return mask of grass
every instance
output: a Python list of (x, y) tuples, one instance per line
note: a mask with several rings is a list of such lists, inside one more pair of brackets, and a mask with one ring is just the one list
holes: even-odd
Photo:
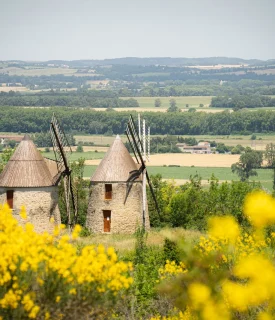
[[(135, 248), (136, 239), (135, 235), (117, 234), (112, 234), (108, 235), (104, 234), (94, 234), (85, 238), (81, 238), (77, 241), (81, 244), (86, 245), (97, 245), (102, 244), (106, 247), (114, 247), (120, 256), (121, 255), (125, 254), (132, 252)], [(165, 238), (185, 238), (188, 242), (192, 243), (197, 242), (201, 234), (199, 231), (185, 230), (182, 228), (168, 228), (160, 230), (153, 229), (152, 228), (148, 234), (147, 243), (150, 246), (154, 246), (162, 248), (164, 243)]]
[[(155, 109), (167, 109), (169, 106), (169, 99), (174, 98), (175, 99), (178, 107), (181, 108), (186, 108), (186, 104), (189, 104), (189, 107), (198, 107), (200, 103), (205, 105), (205, 106), (210, 104), (212, 97), (213, 96), (180, 96), (182, 97), (137, 97), (133, 98), (138, 101), (141, 108), (155, 108), (154, 103), (157, 98), (161, 99), (161, 107)], [(120, 99), (128, 99), (131, 97), (124, 97)]]
[[(102, 146), (111, 145), (116, 137), (115, 135), (113, 136), (95, 135), (76, 135), (74, 137), (77, 143), (81, 141), (82, 142), (93, 142), (94, 144), (99, 146), (102, 145)], [(127, 141), (127, 137), (124, 135), (120, 135), (120, 137), (124, 143), (125, 142)]]
[[(149, 174), (152, 175), (161, 174), (164, 179), (184, 179), (188, 180), (191, 175), (199, 174), (203, 180), (209, 180), (213, 173), (217, 179), (221, 180), (225, 180), (230, 181), (235, 180), (239, 180), (239, 178), (236, 174), (232, 173), (231, 168), (205, 167), (147, 167)], [(250, 178), (251, 180), (258, 181), (266, 188), (271, 191), (273, 182), (273, 173), (271, 169), (257, 169), (258, 176)], [(84, 171), (84, 176), (90, 178), (95, 171), (97, 166), (85, 166)]]
[[(68, 153), (68, 156), (69, 160), (74, 161), (78, 160), (79, 158), (83, 158), (87, 160), (100, 159), (102, 159), (103, 158), (105, 154), (104, 152), (99, 152), (90, 151), (86, 152), (72, 152), (72, 153), (70, 156)], [(52, 152), (43, 152), (43, 156), (47, 158), (54, 159), (55, 161), (55, 157), (54, 152), (50, 151)]]

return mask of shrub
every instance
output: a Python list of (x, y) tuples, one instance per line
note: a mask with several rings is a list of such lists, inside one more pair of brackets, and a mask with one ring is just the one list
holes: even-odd
[[(21, 227), (12, 216), (11, 211), (7, 205), (0, 208), (0, 253), (1, 257), (0, 264), (0, 319), (82, 319), (87, 318), (106, 319), (107, 315), (115, 310), (116, 301), (123, 300), (123, 293), (131, 284), (133, 280), (129, 275), (131, 264), (117, 261), (117, 256), (112, 247), (107, 250), (101, 245), (97, 247), (91, 246), (85, 246), (78, 252), (77, 247), (70, 243), (70, 236), (60, 234), (63, 227), (56, 227), (53, 235), (46, 233), (40, 235), (34, 232), (32, 224), (26, 223), (25, 227)], [(72, 234), (72, 241), (77, 238), (80, 229), (77, 225)], [(26, 219), (26, 212), (23, 208), (20, 214), (22, 218)]]

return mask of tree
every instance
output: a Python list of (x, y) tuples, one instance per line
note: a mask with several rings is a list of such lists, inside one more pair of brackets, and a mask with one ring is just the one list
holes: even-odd
[(155, 107), (160, 107), (161, 105), (161, 101), (158, 97), (156, 100), (155, 98)]
[(180, 110), (177, 106), (176, 104), (176, 100), (174, 99), (170, 99), (169, 102), (170, 106), (167, 110), (167, 112), (180, 112)]
[(275, 165), (275, 144), (271, 143), (269, 144), (267, 144), (266, 147), (264, 155), (264, 158), (267, 162), (267, 166), (273, 168)]
[(5, 166), (13, 154), (15, 150), (10, 148), (8, 148), (4, 150), (0, 157), (0, 173), (2, 172)]
[(83, 152), (83, 148), (82, 144), (78, 144), (76, 151), (77, 152), (83, 153), (81, 152)]
[(248, 147), (245, 149), (245, 153), (240, 156), (240, 160), (236, 163), (232, 164), (231, 168), (232, 172), (237, 174), (240, 178), (241, 181), (248, 181), (250, 176), (257, 176), (257, 172), (255, 169), (259, 168), (261, 166), (263, 159), (263, 155), (261, 152), (252, 150), (252, 149)]
[(264, 158), (267, 162), (267, 166), (273, 169), (273, 190), (275, 190), (275, 144), (271, 143), (266, 145), (266, 149), (264, 154)]

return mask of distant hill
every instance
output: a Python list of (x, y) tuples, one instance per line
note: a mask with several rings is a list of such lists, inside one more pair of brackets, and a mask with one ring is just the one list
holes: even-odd
[(275, 65), (275, 60), (267, 60), (267, 61), (255, 59), (250, 59), (248, 60), (239, 58), (221, 57), (195, 58), (182, 58), (160, 57), (145, 58), (129, 57), (123, 58), (108, 59), (98, 60), (74, 60), (70, 61), (64, 60), (52, 60), (41, 62), (36, 61), (28, 62), (16, 60), (17, 61), (5, 61), (10, 64), (15, 63), (22, 66), (27, 65), (34, 65), (32, 64), (41, 65), (66, 65), (70, 67), (81, 68), (88, 67), (92, 67), (100, 65), (102, 66), (115, 65), (128, 65), (149, 66), (154, 65), (177, 66), (202, 66), (219, 65), (217, 64), (226, 65), (241, 65), (245, 64), (252, 65)]

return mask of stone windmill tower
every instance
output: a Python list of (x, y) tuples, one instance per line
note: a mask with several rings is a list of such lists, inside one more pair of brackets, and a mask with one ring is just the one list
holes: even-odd
[(91, 178), (91, 192), (88, 209), (86, 225), (92, 232), (99, 233), (134, 233), (137, 227), (143, 224), (143, 216), (145, 216), (145, 226), (148, 230), (150, 227), (147, 202), (145, 206), (145, 214), (143, 214), (144, 209), (143, 200), (143, 187), (141, 173), (138, 166), (132, 157), (118, 135)]
[[(37, 232), (51, 231), (55, 225), (60, 224), (60, 214), (58, 206), (58, 189), (57, 185), (60, 175), (57, 170), (56, 162), (44, 159), (29, 136), (25, 135), (24, 139), (20, 142), (13, 155), (5, 167), (0, 177), (0, 203), (7, 202), (12, 210), (14, 217), (22, 224), (29, 222), (33, 224)], [(27, 209), (28, 219), (24, 220), (19, 216), (20, 209), (23, 204)], [(54, 223), (49, 222), (52, 217), (54, 218)]]

